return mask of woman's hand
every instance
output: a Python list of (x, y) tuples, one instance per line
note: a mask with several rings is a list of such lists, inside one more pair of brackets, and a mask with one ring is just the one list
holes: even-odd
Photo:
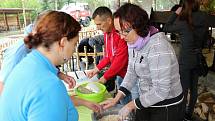
[(99, 72), (99, 71), (97, 67), (94, 68), (94, 69), (87, 71), (87, 77), (91, 78)]
[(133, 101), (130, 102), (122, 108), (119, 112), (120, 120), (124, 121), (124, 119), (125, 121), (128, 116), (129, 114), (130, 113), (132, 112), (132, 110), (136, 109), (135, 105)]
[(101, 103), (102, 107), (104, 110), (114, 106), (118, 103), (118, 101), (124, 97), (123, 93), (120, 91), (118, 91), (118, 92), (114, 99), (109, 99)]
[(101, 111), (102, 109), (101, 105), (99, 105), (99, 104), (87, 101), (86, 101), (84, 105), (85, 106), (90, 109), (97, 113)]
[(73, 102), (74, 105), (77, 106), (84, 106), (94, 111), (95, 112), (100, 112), (102, 109), (101, 105), (99, 105), (99, 104), (88, 101), (74, 96), (72, 96), (70, 97)]
[(104, 77), (103, 75), (98, 81), (100, 83), (105, 84), (107, 81)]
[(174, 12), (178, 15), (181, 13), (182, 7), (180, 7)]
[(75, 87), (76, 83), (75, 79), (72, 77), (61, 72), (59, 72), (58, 75), (58, 77), (66, 83), (68, 84), (70, 89)]
[(114, 98), (115, 99), (109, 99), (101, 103), (103, 111), (104, 110), (105, 110), (112, 107), (116, 105), (118, 101)]

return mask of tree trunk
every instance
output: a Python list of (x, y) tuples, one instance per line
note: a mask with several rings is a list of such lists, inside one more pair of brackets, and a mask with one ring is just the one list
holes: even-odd
[(55, 10), (58, 10), (58, 0), (55, 0)]
[(117, 10), (120, 6), (120, 0), (117, 0)]
[(24, 29), (26, 26), (26, 19), (25, 6), (25, 0), (22, 0), (22, 4), (23, 12), (24, 24)]

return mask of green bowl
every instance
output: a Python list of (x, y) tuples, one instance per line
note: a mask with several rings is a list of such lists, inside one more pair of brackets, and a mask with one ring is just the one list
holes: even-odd
[(93, 83), (101, 90), (97, 93), (95, 93), (87, 94), (83, 93), (78, 90), (78, 86), (75, 90), (75, 93), (79, 98), (93, 102), (99, 103), (100, 102), (104, 101), (105, 91), (106, 93), (106, 88), (103, 84), (96, 82), (89, 82), (87, 83), (81, 84), (80, 86), (86, 87), (88, 83)]

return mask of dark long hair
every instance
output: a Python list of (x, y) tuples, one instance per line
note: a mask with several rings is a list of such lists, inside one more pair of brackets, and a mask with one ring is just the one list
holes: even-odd
[(199, 11), (200, 5), (199, 0), (184, 0), (182, 6), (182, 10), (179, 16), (179, 20), (185, 20), (188, 24), (190, 29), (193, 29), (193, 26), (192, 13), (193, 12)]
[(139, 36), (144, 37), (148, 35), (149, 29), (149, 19), (148, 15), (146, 11), (140, 7), (136, 5), (128, 3), (127, 3), (123, 5), (114, 13), (114, 18), (119, 18), (120, 24), (122, 29), (123, 28), (124, 28), (122, 24), (124, 20), (125, 21), (128, 22), (137, 33)]
[(55, 11), (48, 11), (48, 12), (41, 16), (36, 22), (32, 33), (29, 34), (24, 40), (25, 44), (30, 48), (35, 48), (41, 45), (49, 49), (50, 45), (52, 45), (54, 42), (59, 41), (63, 37), (67, 37), (68, 39), (68, 41), (73, 38), (77, 36), (81, 28), (80, 24), (72, 17), (70, 15), (63, 12)]

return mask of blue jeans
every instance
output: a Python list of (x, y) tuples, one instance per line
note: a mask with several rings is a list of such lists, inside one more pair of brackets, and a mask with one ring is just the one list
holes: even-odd
[[(138, 88), (138, 86), (136, 85), (132, 88), (131, 93), (132, 94), (127, 95), (127, 96), (120, 100), (120, 103), (123, 105), (125, 105), (130, 102), (130, 101), (139, 97)], [(123, 80), (124, 79), (119, 76), (117, 76), (116, 81), (117, 88), (118, 90), (120, 86)]]
[(134, 87), (133, 85), (133, 88), (131, 90), (132, 100), (137, 99), (135, 98), (139, 98), (138, 85), (136, 83)]

